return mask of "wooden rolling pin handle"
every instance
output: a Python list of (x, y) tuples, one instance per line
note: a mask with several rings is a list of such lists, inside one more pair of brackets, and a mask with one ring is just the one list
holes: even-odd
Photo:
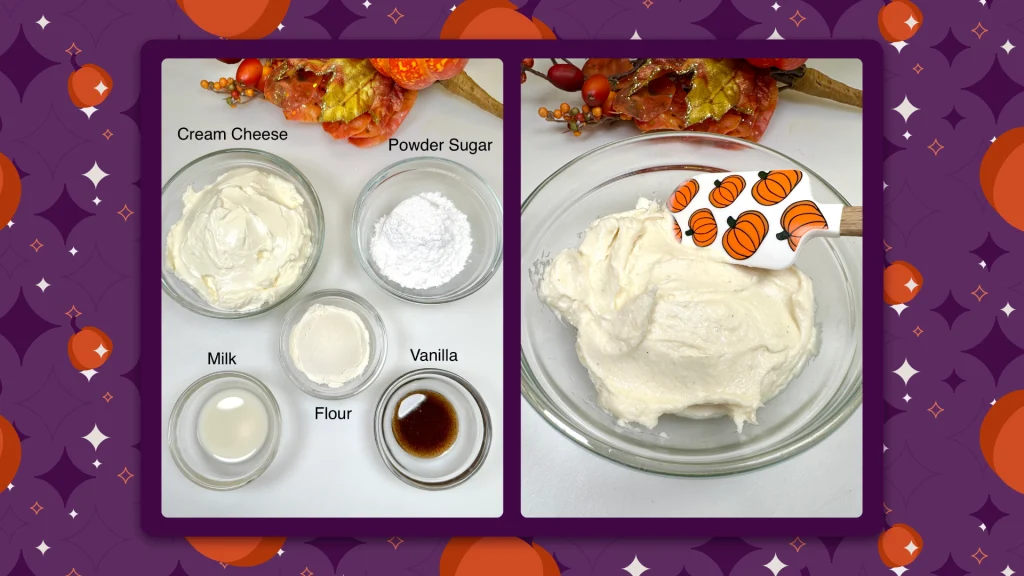
[(863, 222), (862, 207), (850, 207), (848, 206), (843, 208), (841, 215), (839, 236), (850, 236), (861, 237), (863, 230)]

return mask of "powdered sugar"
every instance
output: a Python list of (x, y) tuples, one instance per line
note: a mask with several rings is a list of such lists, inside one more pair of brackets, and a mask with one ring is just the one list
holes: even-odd
[(426, 289), (440, 286), (448, 282), (464, 269), (472, 248), (472, 240), (470, 226), (466, 215), (459, 211), (451, 201), (439, 192), (426, 192), (408, 198), (397, 205), (393, 211), (376, 222), (370, 245), (371, 257), (383, 276), (405, 288), (414, 289)]

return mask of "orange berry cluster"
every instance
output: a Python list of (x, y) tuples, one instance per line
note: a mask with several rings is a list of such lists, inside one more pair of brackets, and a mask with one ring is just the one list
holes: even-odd
[(568, 103), (564, 102), (556, 108), (552, 110), (542, 107), (537, 111), (539, 116), (549, 121), (565, 122), (568, 129), (572, 132), (574, 136), (580, 136), (585, 125), (590, 124), (596, 124), (606, 117), (601, 107), (592, 107), (585, 105), (579, 108), (571, 107)]

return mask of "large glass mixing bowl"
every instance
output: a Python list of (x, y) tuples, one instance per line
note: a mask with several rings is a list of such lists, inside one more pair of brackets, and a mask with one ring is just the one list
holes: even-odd
[(577, 247), (587, 226), (598, 217), (634, 208), (640, 195), (662, 203), (678, 184), (699, 172), (801, 169), (810, 181), (816, 201), (849, 204), (830, 184), (799, 162), (763, 146), (725, 136), (691, 132), (645, 134), (599, 147), (573, 160), (546, 179), (522, 204), (521, 305), (521, 393), (540, 415), (564, 435), (598, 455), (639, 470), (678, 476), (717, 476), (761, 468), (800, 453), (824, 439), (854, 413), (862, 399), (862, 244), (859, 238), (816, 239), (801, 250), (796, 264), (813, 280), (820, 350), (796, 379), (757, 412), (758, 424), (747, 424), (739, 434), (730, 418), (699, 420), (664, 415), (655, 429), (621, 427), (597, 405), (595, 388), (575, 352), (575, 329), (559, 321), (538, 296), (536, 286), (547, 262), (561, 250)]

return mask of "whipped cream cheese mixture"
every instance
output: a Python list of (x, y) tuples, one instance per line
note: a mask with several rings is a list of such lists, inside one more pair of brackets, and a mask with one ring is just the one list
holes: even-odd
[(192, 286), (211, 305), (221, 310), (244, 311), (258, 309), (275, 302), (297, 282), (313, 250), (311, 226), (302, 206), (304, 200), (294, 185), (278, 176), (250, 168), (237, 168), (222, 175), (212, 184), (197, 192), (190, 186), (183, 195), (184, 207), (182, 218), (169, 230), (166, 249), (166, 264), (178, 278)]
[(295, 366), (314, 382), (332, 387), (339, 387), (359, 376), (369, 363), (370, 337), (366, 325), (358, 315), (350, 310), (336, 306), (315, 304), (306, 311), (289, 335), (289, 355)]
[(730, 264), (713, 250), (703, 250), (674, 239), (670, 212), (642, 197), (634, 210), (602, 217), (590, 225), (579, 248), (562, 251), (548, 266), (539, 285), (540, 298), (565, 321), (577, 328), (577, 354), (596, 387), (598, 403), (624, 426), (635, 422), (652, 429), (665, 414), (692, 418), (731, 417), (740, 430), (745, 422), (756, 423), (756, 410), (780, 392), (800, 372), (818, 347), (814, 319), (815, 303), (810, 279), (795, 266), (775, 272)]

